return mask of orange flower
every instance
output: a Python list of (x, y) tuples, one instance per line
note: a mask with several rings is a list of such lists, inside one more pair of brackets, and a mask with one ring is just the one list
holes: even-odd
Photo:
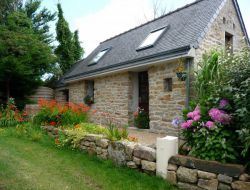
[(60, 143), (59, 139), (57, 138), (56, 137), (54, 141), (56, 145), (59, 145)]
[(81, 127), (80, 124), (78, 124), (73, 127), (76, 129), (77, 129)]
[(137, 142), (138, 140), (138, 138), (132, 136), (128, 136), (128, 140), (130, 141)]

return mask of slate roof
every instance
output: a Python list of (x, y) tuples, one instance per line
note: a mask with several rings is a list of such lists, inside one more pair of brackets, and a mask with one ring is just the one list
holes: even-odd
[[(86, 58), (82, 61), (79, 62), (63, 77), (66, 82), (88, 76), (92, 76), (100, 72), (120, 69), (139, 64), (143, 64), (157, 58), (160, 59), (173, 56), (174, 55), (182, 55), (187, 54), (191, 47), (197, 46), (198, 42), (202, 37), (206, 28), (218, 11), (224, 0), (198, 0), (192, 3), (156, 19), (111, 38), (103, 42)], [(153, 47), (140, 51), (135, 51), (138, 47), (151, 31), (158, 29), (165, 26), (169, 26), (170, 27), (161, 37)], [(107, 48), (111, 48), (98, 63), (92, 66), (87, 66), (95, 56), (99, 52)]]

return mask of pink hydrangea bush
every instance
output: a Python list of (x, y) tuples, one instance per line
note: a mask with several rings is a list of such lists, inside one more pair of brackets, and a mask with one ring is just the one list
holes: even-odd
[(229, 102), (224, 99), (217, 102), (217, 104), (201, 103), (197, 105), (193, 105), (191, 109), (183, 111), (183, 120), (179, 120), (175, 118), (172, 123), (175, 126), (179, 126), (182, 130), (182, 135), (186, 140), (186, 142), (190, 150), (189, 155), (208, 160), (215, 160), (225, 162), (230, 162), (236, 159), (237, 154), (234, 150), (231, 143), (230, 138), (234, 136), (230, 131), (230, 125), (233, 120), (232, 116), (228, 113), (227, 106), (229, 106)]

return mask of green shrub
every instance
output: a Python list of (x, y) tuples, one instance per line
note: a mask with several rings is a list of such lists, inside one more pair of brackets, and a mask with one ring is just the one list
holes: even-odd
[[(194, 104), (191, 104), (188, 109), (183, 111), (183, 122), (177, 119), (172, 121), (174, 125), (180, 125), (183, 129), (182, 134), (185, 139), (187, 144), (190, 148), (189, 154), (202, 159), (215, 160), (225, 162), (230, 162), (245, 163), (249, 162), (250, 150), (250, 97), (250, 58), (249, 49), (244, 49), (240, 52), (233, 55), (228, 55), (217, 51), (213, 51), (209, 54), (204, 56), (203, 61), (199, 64), (200, 68), (197, 74), (195, 86), (198, 93)], [(197, 112), (197, 108), (199, 108), (199, 113), (195, 120), (194, 116)]]
[(232, 114), (234, 119), (233, 125), (235, 130), (239, 136), (238, 140), (241, 141), (242, 145), (238, 147), (238, 151), (241, 151), (241, 155), (247, 160), (249, 159), (250, 155), (250, 137), (249, 139), (250, 133), (250, 56), (249, 49), (245, 48), (238, 54), (234, 55), (230, 57), (224, 57), (222, 64), (221, 64), (224, 71), (223, 80), (224, 82), (221, 89), (217, 92), (222, 96), (226, 96), (233, 104), (233, 110)]
[(199, 69), (196, 72), (196, 78), (195, 85), (197, 94), (199, 99), (205, 99), (210, 97), (213, 96), (216, 91), (220, 85), (221, 83), (221, 79), (222, 71), (221, 66), (218, 62), (220, 58), (221, 53), (215, 50), (214, 49), (211, 53), (203, 55), (203, 59), (198, 64)]
[(112, 141), (116, 141), (126, 139), (128, 139), (128, 135), (127, 126), (122, 127), (120, 128), (113, 123), (111, 122), (109, 122), (108, 127), (106, 133), (108, 139)]
[(30, 122), (26, 122), (28, 123), (18, 124), (16, 127), (16, 129), (14, 133), (15, 136), (23, 138), (26, 138), (33, 141), (38, 141), (42, 140), (42, 139), (45, 135), (38, 125), (34, 125), (34, 124)]
[(75, 148), (79, 147), (81, 140), (88, 134), (106, 134), (106, 128), (102, 127), (92, 123), (82, 123), (76, 125), (71, 129), (67, 129), (63, 131), (65, 132), (59, 132), (59, 136), (58, 143), (56, 140), (56, 143), (60, 146), (70, 146), (74, 148)]
[[(205, 101), (200, 101), (198, 105), (192, 104), (189, 109), (183, 111), (183, 117), (184, 121), (180, 125), (182, 129), (182, 136), (185, 138), (187, 146), (191, 148), (188, 154), (196, 157), (201, 159), (210, 160), (214, 160), (222, 162), (235, 162), (239, 155), (235, 149), (235, 140), (237, 140), (237, 136), (230, 125), (231, 117), (226, 108), (226, 106), (222, 108), (218, 105), (223, 103), (226, 100), (222, 100), (215, 104), (216, 100)], [(230, 107), (228, 104), (227, 106), (229, 109)]]

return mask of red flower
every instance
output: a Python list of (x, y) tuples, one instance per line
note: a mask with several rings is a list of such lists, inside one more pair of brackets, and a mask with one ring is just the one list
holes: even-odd
[(55, 121), (51, 121), (50, 124), (50, 125), (55, 126), (57, 123)]

